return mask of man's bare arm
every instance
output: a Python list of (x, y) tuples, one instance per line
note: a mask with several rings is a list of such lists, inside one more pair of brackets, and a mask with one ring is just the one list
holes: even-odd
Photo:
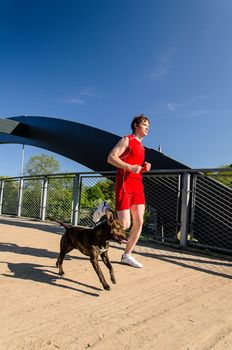
[(113, 149), (112, 149), (107, 158), (107, 162), (112, 165), (118, 168), (124, 169), (131, 172), (135, 173), (139, 173), (141, 171), (142, 167), (136, 164), (132, 165), (125, 162), (120, 159), (120, 157), (129, 145), (129, 141), (128, 137), (123, 137), (123, 139), (122, 137)]

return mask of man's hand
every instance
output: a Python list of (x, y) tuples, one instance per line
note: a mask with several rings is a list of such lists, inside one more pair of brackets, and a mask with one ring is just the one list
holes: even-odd
[(131, 165), (130, 168), (130, 172), (137, 174), (138, 174), (142, 171), (142, 167), (138, 165)]
[(146, 172), (150, 171), (151, 167), (151, 163), (145, 162), (143, 167), (142, 170), (144, 172)]

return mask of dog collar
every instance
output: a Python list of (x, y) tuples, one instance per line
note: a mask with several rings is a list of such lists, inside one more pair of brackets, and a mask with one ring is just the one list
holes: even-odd
[(107, 248), (103, 247), (101, 247), (99, 252), (100, 254), (106, 252), (107, 250)]

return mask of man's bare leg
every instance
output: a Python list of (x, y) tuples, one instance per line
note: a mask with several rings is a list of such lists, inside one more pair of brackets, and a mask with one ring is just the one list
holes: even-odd
[(128, 240), (128, 242), (126, 246), (125, 253), (130, 254), (131, 254), (139, 238), (142, 231), (143, 224), (143, 220), (145, 208), (145, 206), (144, 204), (141, 204), (137, 205), (132, 205), (131, 210), (132, 218), (132, 222), (133, 222), (132, 226)]
[(124, 228), (128, 228), (130, 225), (130, 214), (131, 212), (133, 222), (132, 226), (126, 247), (123, 255), (121, 260), (122, 262), (132, 266), (141, 268), (142, 264), (137, 261), (136, 260), (136, 259), (131, 256), (131, 254), (139, 238), (142, 231), (144, 213), (145, 209), (145, 205), (144, 204), (140, 204), (138, 205), (132, 205), (131, 210), (125, 210), (117, 212), (118, 218), (122, 223), (124, 226)]

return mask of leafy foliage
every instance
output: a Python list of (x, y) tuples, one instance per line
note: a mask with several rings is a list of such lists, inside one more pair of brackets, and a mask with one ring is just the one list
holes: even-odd
[(99, 181), (98, 183), (93, 186), (83, 186), (82, 190), (81, 203), (81, 208), (88, 208), (88, 207), (92, 208), (97, 207), (100, 203), (101, 201), (106, 200), (110, 206), (110, 207), (114, 207), (115, 196), (114, 191), (114, 183), (107, 179), (105, 180)]
[(206, 175), (210, 176), (216, 180), (220, 182), (226, 186), (232, 188), (232, 164), (229, 165), (225, 165), (220, 168), (231, 168), (231, 171), (216, 172), (212, 173), (206, 173)]
[(49, 156), (45, 154), (40, 154), (42, 155), (33, 156), (30, 158), (25, 167), (24, 175), (28, 175), (33, 176), (31, 175), (50, 174), (59, 173), (60, 171), (60, 165), (59, 163), (53, 156)]

